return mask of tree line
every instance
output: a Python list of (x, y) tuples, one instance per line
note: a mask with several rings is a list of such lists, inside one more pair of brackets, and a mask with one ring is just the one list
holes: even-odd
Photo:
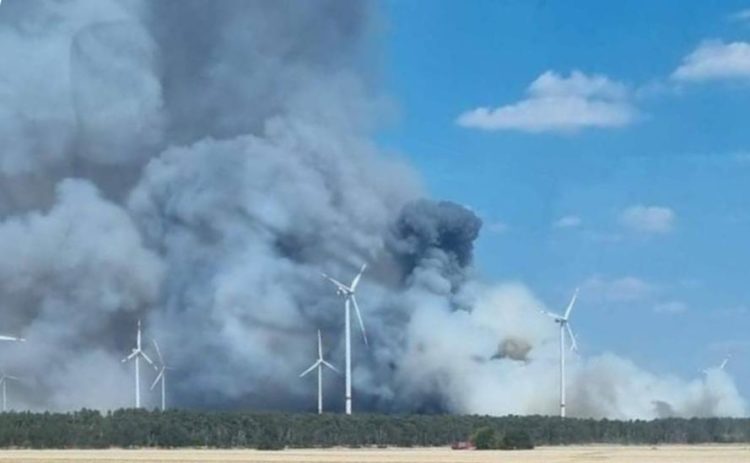
[(349, 416), (334, 414), (219, 412), (188, 410), (151, 411), (127, 409), (102, 413), (91, 410), (63, 413), (10, 412), (0, 414), (0, 447), (7, 448), (205, 447), (216, 448), (253, 448), (266, 449), (344, 446), (353, 447), (378, 446), (444, 446), (474, 438), (478, 435), (489, 435), (497, 445), (559, 445), (596, 443), (631, 444), (750, 443), (750, 419), (720, 418), (667, 419), (622, 421), (531, 416), (400, 415), (360, 414)]

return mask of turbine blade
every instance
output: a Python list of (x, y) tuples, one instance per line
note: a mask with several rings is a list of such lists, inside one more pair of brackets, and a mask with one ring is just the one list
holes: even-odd
[(138, 350), (139, 354), (150, 364), (154, 367), (155, 371), (156, 370), (158, 369), (154, 363), (146, 353), (141, 350)]
[(159, 372), (159, 374), (158, 374), (153, 382), (150, 387), (150, 390), (153, 390), (154, 388), (162, 378), (164, 374), (164, 368), (162, 368)]
[(352, 292), (355, 291), (358, 284), (361, 279), (362, 275), (366, 269), (367, 268), (367, 264), (366, 263), (362, 265), (360, 270), (358, 274), (354, 277), (350, 286)]
[(565, 322), (565, 326), (567, 330), (569, 336), (571, 340), (571, 350), (576, 351), (578, 350), (577, 342), (572, 330), (569, 324)]
[(164, 361), (157, 342), (155, 339), (152, 339), (152, 342), (155, 348), (159, 362), (162, 365), (164, 365)]
[(321, 334), (320, 330), (317, 331), (318, 339), (318, 358), (320, 361), (323, 357), (322, 352), (322, 343)]
[(566, 320), (568, 319), (576, 301), (578, 295), (579, 289), (577, 287), (572, 298), (565, 312), (564, 319)]
[(138, 353), (138, 351), (134, 349), (133, 350), (130, 355), (129, 355), (123, 359), (122, 360), (123, 363), (130, 360), (135, 357)]
[(324, 360), (322, 360), (322, 364), (326, 366), (335, 372), (340, 375), (341, 373), (338, 369), (328, 362)]
[(25, 342), (25, 339), (11, 336), (4, 335), (0, 335), (0, 341), (10, 341), (21, 342)]
[(347, 292), (351, 292), (352, 291), (349, 287), (337, 280), (331, 277), (324, 273), (320, 273), (323, 277), (331, 282), (340, 289), (343, 290)]
[(541, 310), (539, 312), (547, 316), (556, 320), (558, 320), (562, 319), (562, 316), (552, 312)]
[(306, 370), (299, 375), (300, 378), (303, 377), (308, 374), (312, 371), (317, 367), (318, 367), (321, 362), (322, 361), (318, 360), (311, 366)]
[(353, 304), (358, 321), (362, 334), (365, 345), (369, 346), (365, 328), (361, 314), (357, 303), (354, 294), (351, 295), (351, 300)]

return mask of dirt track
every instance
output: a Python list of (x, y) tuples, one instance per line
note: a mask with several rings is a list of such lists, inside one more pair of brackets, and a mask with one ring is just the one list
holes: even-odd
[(118, 449), (104, 450), (16, 450), (0, 451), (0, 463), (13, 462), (109, 462), (118, 463), (137, 462), (141, 463), (190, 462), (305, 463), (420, 463), (429, 462), (452, 463), (482, 463), (486, 462), (531, 463), (594, 462), (631, 463), (737, 463), (750, 462), (750, 446), (676, 446), (642, 447), (586, 446), (557, 448), (553, 447), (540, 448), (532, 451), (510, 452), (486, 451), (455, 451), (448, 449), (372, 449), (354, 450), (344, 449), (265, 451), (243, 450), (122, 450)]

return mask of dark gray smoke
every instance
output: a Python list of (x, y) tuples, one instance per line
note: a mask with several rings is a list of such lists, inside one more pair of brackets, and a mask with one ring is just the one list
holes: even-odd
[(503, 340), (498, 347), (497, 353), (493, 357), (493, 359), (502, 359), (506, 358), (519, 361), (528, 361), (528, 355), (533, 346), (524, 339), (517, 339), (510, 337)]
[(425, 200), (418, 200), (405, 205), (393, 227), (393, 238), (389, 243), (394, 254), (399, 257), (404, 275), (410, 275), (417, 266), (426, 264), (431, 258), (445, 277), (462, 277), (467, 267), (472, 263), (473, 244), (478, 236), (482, 222), (476, 215), (462, 206), (446, 201), (436, 202)]
[[(157, 337), (170, 366), (169, 401), (174, 406), (303, 410), (314, 406), (314, 384), (297, 376), (315, 357), (315, 331), (321, 328), (326, 352), (333, 363), (342, 364), (342, 303), (320, 271), (348, 281), (364, 261), (370, 264), (358, 296), (371, 342), (369, 350), (355, 337), (355, 406), (358, 410), (499, 413), (554, 413), (556, 398), (556, 331), (536, 310), (542, 305), (522, 284), (483, 285), (473, 276), (472, 253), (482, 223), (467, 207), (425, 199), (416, 174), (399, 160), (379, 152), (369, 136), (385, 101), (376, 91), (376, 70), (368, 51), (379, 26), (373, 4), (340, 0), (254, 2), (243, 0), (5, 0), (0, 7), (0, 252), (1, 332), (24, 334), (27, 344), (1, 344), (4, 369), (26, 379), (11, 394), (11, 406), (36, 409), (109, 408), (132, 404), (132, 366), (119, 362), (133, 345), (137, 318), (143, 318), (147, 342)], [(692, 383), (650, 375), (618, 357), (605, 355), (589, 361), (572, 359), (571, 411), (586, 416), (647, 417), (665, 413), (680, 415), (743, 414), (746, 406), (726, 374), (718, 372)], [(341, 379), (329, 375), (326, 385), (327, 408), (341, 410)], [(147, 393), (147, 404), (156, 405), (157, 397)]]

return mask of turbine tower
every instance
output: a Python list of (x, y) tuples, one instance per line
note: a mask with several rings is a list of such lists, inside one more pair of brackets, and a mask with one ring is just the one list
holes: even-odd
[(156, 351), (159, 363), (159, 372), (157, 376), (151, 385), (150, 390), (153, 390), (157, 383), (161, 382), (161, 409), (162, 411), (166, 410), (166, 371), (173, 369), (166, 365), (164, 361), (157, 342), (153, 338), (152, 341)]
[(560, 315), (555, 313), (542, 311), (543, 313), (551, 317), (554, 321), (560, 325), (560, 416), (565, 419), (566, 413), (565, 365), (565, 333), (567, 332), (571, 341), (571, 350), (577, 350), (577, 345), (575, 337), (569, 323), (569, 318), (578, 295), (578, 289), (576, 289), (572, 298), (565, 311), (564, 315)]
[(2, 386), (2, 411), (5, 412), (7, 411), (7, 384), (8, 380), (20, 381), (20, 379), (14, 376), (8, 375), (3, 371), (0, 370), (0, 383)]
[(323, 366), (325, 366), (337, 373), (341, 374), (335, 367), (323, 358), (323, 350), (320, 330), (318, 330), (318, 358), (316, 362), (306, 370), (300, 374), (300, 378), (303, 377), (312, 371), (317, 368), (318, 386), (318, 414), (323, 414), (323, 385), (322, 376)]
[(140, 381), (139, 360), (140, 356), (156, 369), (156, 367), (152, 361), (142, 349), (141, 344), (141, 322), (139, 318), (137, 325), (136, 347), (132, 349), (131, 354), (122, 360), (123, 363), (134, 359), (135, 367), (135, 407), (140, 409)]
[(363, 264), (359, 272), (348, 286), (333, 278), (323, 273), (322, 276), (332, 282), (336, 287), (336, 293), (340, 296), (344, 297), (345, 301), (345, 374), (346, 390), (345, 394), (346, 414), (350, 416), (352, 412), (351, 369), (351, 316), (350, 318), (351, 306), (353, 305), (359, 324), (365, 344), (368, 344), (367, 338), (363, 322), (359, 308), (357, 304), (355, 295), (356, 289), (368, 264)]

